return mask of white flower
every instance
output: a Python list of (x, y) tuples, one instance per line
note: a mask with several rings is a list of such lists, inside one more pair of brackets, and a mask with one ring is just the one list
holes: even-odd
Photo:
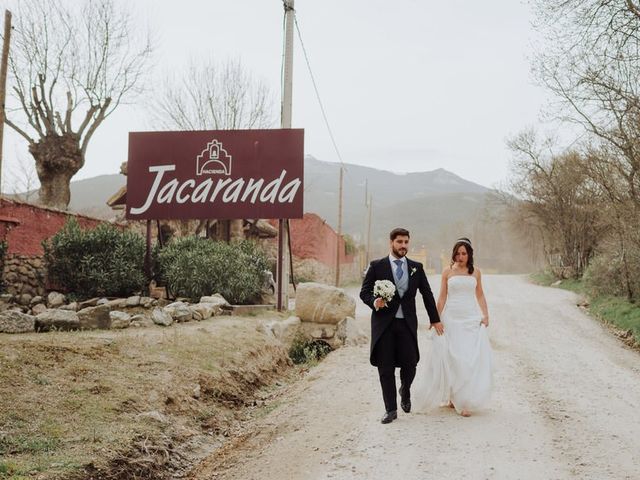
[(386, 280), (377, 280), (374, 284), (373, 293), (375, 297), (381, 298), (387, 302), (391, 301), (394, 296), (396, 291), (395, 286), (392, 281)]
[(417, 270), (417, 268), (416, 267), (412, 267), (410, 275), (411, 277)]

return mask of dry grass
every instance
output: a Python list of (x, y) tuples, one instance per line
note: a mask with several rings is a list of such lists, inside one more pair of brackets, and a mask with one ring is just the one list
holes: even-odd
[(221, 438), (230, 433), (241, 418), (246, 407), (254, 404), (260, 389), (271, 384), (289, 370), (291, 364), (285, 349), (256, 330), (257, 319), (227, 317), (202, 322), (124, 331), (76, 332), (0, 336), (0, 479), (42, 478), (115, 479), (162, 479), (186, 470), (199, 453), (203, 455), (221, 443)]

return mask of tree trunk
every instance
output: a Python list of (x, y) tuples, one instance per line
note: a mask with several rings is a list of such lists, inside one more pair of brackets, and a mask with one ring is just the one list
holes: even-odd
[(243, 227), (244, 223), (243, 219), (235, 219), (230, 221), (230, 240), (233, 242), (241, 241), (245, 239), (244, 231)]
[(79, 142), (79, 137), (71, 132), (63, 135), (48, 135), (36, 143), (30, 145), (29, 150), (35, 159), (36, 169), (41, 185), (39, 193), (39, 203), (46, 206), (66, 210), (70, 201), (70, 180), (84, 164), (84, 159)]

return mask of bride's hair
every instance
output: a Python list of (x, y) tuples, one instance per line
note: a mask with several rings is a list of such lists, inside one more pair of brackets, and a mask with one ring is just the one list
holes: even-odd
[(464, 246), (468, 254), (468, 259), (467, 263), (468, 273), (471, 274), (474, 272), (473, 257), (473, 249), (470, 240), (466, 237), (460, 237), (455, 243), (452, 252), (451, 258), (451, 262), (450, 266), (454, 265), (457, 252), (460, 246)]

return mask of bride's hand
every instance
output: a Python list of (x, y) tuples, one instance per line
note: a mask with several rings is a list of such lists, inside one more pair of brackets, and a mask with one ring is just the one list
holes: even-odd
[(488, 316), (484, 316), (481, 321), (480, 323), (486, 327), (490, 326), (489, 325), (489, 318)]

